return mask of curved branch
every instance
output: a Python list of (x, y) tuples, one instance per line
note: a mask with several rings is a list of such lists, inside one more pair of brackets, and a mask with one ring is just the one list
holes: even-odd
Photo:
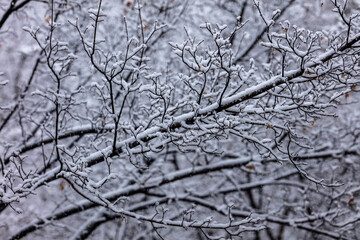
[(3, 16), (1, 17), (0, 22), (0, 29), (1, 29), (7, 20), (10, 16), (11, 14), (20, 9), (26, 5), (33, 0), (25, 0), (17, 5), (15, 5), (17, 2), (17, 0), (12, 0), (9, 7), (5, 12)]

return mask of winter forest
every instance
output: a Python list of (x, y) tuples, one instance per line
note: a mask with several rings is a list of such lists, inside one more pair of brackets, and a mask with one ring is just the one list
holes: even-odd
[(0, 0), (0, 239), (40, 239), (179, 240), (252, 239), (256, 240), (307, 239), (360, 239), (360, 24), (360, 0), (58, 0)]

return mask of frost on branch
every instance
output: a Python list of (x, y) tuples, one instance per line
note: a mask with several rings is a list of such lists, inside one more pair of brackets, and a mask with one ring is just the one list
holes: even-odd
[(179, 1), (111, 1), (95, 0), (78, 2), (62, 1), (15, 1), (11, 4), (1, 4), (0, 21), (0, 50), (7, 60), (0, 59), (0, 92), (2, 100), (0, 106), (0, 232), (3, 239), (284, 239), (356, 239), (358, 235), (359, 161), (360, 116), (358, 108), (360, 34), (357, 3), (353, 1), (243, 1)]

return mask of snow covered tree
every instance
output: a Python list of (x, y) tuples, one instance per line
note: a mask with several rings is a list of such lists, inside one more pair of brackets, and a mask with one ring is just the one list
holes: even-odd
[(5, 239), (330, 239), (360, 239), (359, 223), (360, 165), (360, 114), (357, 94), (360, 82), (360, 23), (359, 0), (298, 1), (222, 0), (127, 0), (117, 1), (95, 0), (84, 1), (58, 0), (0, 0), (0, 171), (0, 238)]

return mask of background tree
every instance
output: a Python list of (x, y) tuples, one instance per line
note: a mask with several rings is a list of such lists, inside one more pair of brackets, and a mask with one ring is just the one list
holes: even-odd
[(359, 239), (359, 214), (357, 199), (359, 191), (359, 115), (357, 99), (359, 80), (359, 1), (258, 1), (254, 0), (216, 1), (127, 1), (13, 0), (1, 1), (0, 36), (1, 51), (0, 158), (0, 236), (5, 239), (286, 239)]

